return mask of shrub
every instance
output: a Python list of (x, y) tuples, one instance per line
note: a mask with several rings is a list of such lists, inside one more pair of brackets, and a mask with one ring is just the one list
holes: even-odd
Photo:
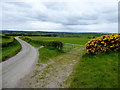
[(26, 42), (31, 42), (44, 46), (48, 46), (60, 49), (61, 51), (63, 47), (63, 43), (59, 41), (45, 40), (46, 41), (40, 40), (33, 40), (32, 38), (26, 37), (22, 37), (22, 39), (28, 41)]
[(100, 37), (93, 39), (91, 39), (90, 42), (89, 40), (87, 44), (86, 42), (86, 54), (99, 54), (104, 52), (115, 51), (120, 51), (120, 46), (119, 48), (120, 42), (120, 35), (118, 34), (112, 34), (110, 35), (104, 35)]

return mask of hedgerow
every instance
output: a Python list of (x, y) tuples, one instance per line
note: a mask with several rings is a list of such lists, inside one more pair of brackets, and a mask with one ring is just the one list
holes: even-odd
[(120, 35), (118, 34), (113, 34), (109, 35), (104, 35), (100, 37), (93, 39), (91, 39), (90, 42), (89, 40), (87, 44), (86, 42), (86, 54), (99, 54), (104, 52), (115, 51), (120, 51)]
[(13, 38), (15, 37), (9, 36), (11, 37), (7, 36), (2, 36), (2, 38), (6, 38), (7, 40), (7, 41), (0, 43), (0, 46), (5, 47), (6, 47), (11, 44), (12, 44), (12, 41), (13, 43), (15, 39)]
[(63, 47), (63, 43), (59, 41), (45, 40), (33, 40), (32, 38), (26, 37), (22, 37), (23, 40), (27, 40), (27, 42), (31, 42), (44, 46), (54, 47), (60, 49), (61, 51)]

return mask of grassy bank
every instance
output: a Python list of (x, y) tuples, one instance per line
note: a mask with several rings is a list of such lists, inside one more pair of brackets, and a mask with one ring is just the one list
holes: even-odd
[(37, 48), (41, 46), (39, 45), (41, 44), (35, 43), (26, 39), (24, 38), (26, 37), (21, 37), (19, 38), (25, 41), (33, 46)]
[(39, 55), (40, 53), (38, 62), (45, 62), (49, 60), (50, 58), (55, 57), (62, 54), (63, 52), (60, 50), (56, 48), (50, 47), (46, 47), (44, 48), (40, 48), (39, 51)]
[(70, 88), (117, 88), (118, 86), (118, 52), (108, 52), (110, 53), (105, 53), (98, 55), (83, 55), (80, 60), (78, 65), (76, 67), (73, 74), (73, 78)]
[[(7, 60), (6, 59), (11, 57), (17, 54), (21, 49), (21, 44), (16, 40), (12, 40), (14, 41), (6, 46), (2, 47), (1, 46), (0, 57), (0, 62)], [(6, 41), (8, 41), (10, 40), (6, 38), (2, 38), (2, 43)]]

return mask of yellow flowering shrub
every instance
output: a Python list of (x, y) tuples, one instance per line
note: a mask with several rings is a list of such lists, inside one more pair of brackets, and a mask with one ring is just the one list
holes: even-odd
[(105, 52), (113, 51), (117, 51), (120, 50), (120, 35), (118, 34), (112, 34), (110, 35), (104, 35), (100, 37), (92, 39), (86, 43), (86, 54), (99, 54)]

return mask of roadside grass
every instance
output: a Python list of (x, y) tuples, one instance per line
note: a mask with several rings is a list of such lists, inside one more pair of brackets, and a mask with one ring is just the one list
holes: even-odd
[(40, 53), (38, 62), (45, 62), (49, 60), (50, 58), (55, 57), (64, 53), (64, 52), (56, 48), (50, 47), (43, 47), (45, 48), (40, 48), (39, 51), (39, 55)]
[(1, 41), (0, 43), (6, 43), (9, 41), (9, 38), (0, 38), (0, 42)]
[[(4, 38), (0, 37), (0, 44), (5, 43), (7, 43), (9, 40), (9, 38)], [(2, 47), (2, 46), (1, 45), (1, 47)]]
[[(7, 46), (2, 48), (1, 46), (0, 51), (1, 49), (0, 54), (0, 62), (4, 61), (9, 58), (17, 54), (21, 49), (21, 44), (16, 40), (15, 39), (12, 43)], [(2, 38), (2, 42), (6, 42), (3, 40), (7, 40)]]
[(37, 48), (41, 46), (37, 43), (35, 43), (31, 41), (27, 40), (22, 36), (23, 37), (18, 37), (21, 39), (25, 41), (33, 46)]
[(76, 66), (72, 75), (70, 76), (73, 78), (71, 82), (70, 88), (118, 88), (118, 66), (119, 68), (118, 63), (118, 54), (120, 53), (116, 52), (108, 52), (110, 53), (105, 53), (97, 55), (83, 55), (80, 60), (78, 64)]

